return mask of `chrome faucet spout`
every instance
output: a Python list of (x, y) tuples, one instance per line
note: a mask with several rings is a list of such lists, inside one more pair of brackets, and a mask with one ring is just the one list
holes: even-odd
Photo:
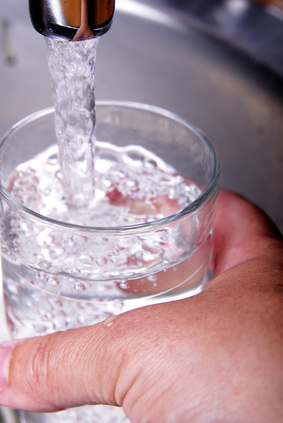
[(29, 0), (29, 8), (31, 20), (34, 27), (38, 32), (47, 37), (51, 37), (62, 38), (68, 40), (77, 40), (93, 38), (100, 36), (109, 30), (113, 19), (115, 4), (115, 0)]

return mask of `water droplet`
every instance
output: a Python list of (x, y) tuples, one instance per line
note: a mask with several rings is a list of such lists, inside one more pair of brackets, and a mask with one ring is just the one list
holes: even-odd
[(121, 281), (119, 284), (120, 289), (121, 289), (125, 290), (129, 288), (129, 285), (127, 281), (125, 280), (126, 281)]
[(107, 328), (111, 326), (116, 318), (116, 316), (112, 316), (108, 318), (103, 322), (103, 326)]

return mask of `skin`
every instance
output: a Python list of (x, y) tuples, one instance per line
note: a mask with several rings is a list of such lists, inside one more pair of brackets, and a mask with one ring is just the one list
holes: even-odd
[[(215, 278), (201, 294), (184, 300), (137, 309), (90, 327), (58, 333), (52, 335), (4, 344), (0, 351), (3, 366), (0, 403), (7, 406), (37, 411), (52, 411), (80, 405), (102, 403), (122, 406), (132, 423), (279, 423), (283, 421), (283, 242), (277, 229), (266, 215), (246, 200), (232, 193), (223, 191), (219, 195), (215, 226)], [(9, 377), (5, 383), (4, 376)]]

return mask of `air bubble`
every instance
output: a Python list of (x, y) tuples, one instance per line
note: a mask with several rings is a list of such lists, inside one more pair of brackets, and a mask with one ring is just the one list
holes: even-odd
[(4, 254), (9, 252), (9, 250), (7, 246), (3, 244), (3, 240), (2, 243), (2, 253), (4, 253)]
[(71, 269), (72, 274), (75, 275), (79, 275), (77, 276), (81, 275), (82, 271), (82, 269), (78, 267), (75, 267)]
[(43, 192), (44, 197), (45, 196), (49, 196), (51, 193), (51, 189), (50, 188), (46, 188)]
[(127, 163), (129, 163), (133, 166), (141, 166), (144, 160), (144, 156), (140, 153), (139, 152), (131, 151), (132, 152), (128, 152), (124, 157), (124, 161)]
[(138, 185), (138, 181), (136, 180), (128, 180), (127, 183), (128, 187), (132, 189), (137, 187)]
[(121, 251), (117, 248), (115, 248), (111, 251), (111, 255), (118, 256), (119, 256), (120, 252)]
[(127, 178), (127, 175), (125, 171), (120, 169), (116, 171), (115, 174), (116, 178), (118, 179), (122, 179)]
[(107, 259), (106, 258), (102, 256), (103, 257), (99, 257), (96, 261), (96, 263), (98, 266), (102, 266), (106, 264), (107, 263)]
[(83, 292), (86, 291), (86, 285), (82, 282), (76, 282), (74, 285), (75, 290), (79, 292)]
[(148, 281), (151, 282), (156, 282), (157, 280), (157, 275), (151, 275), (149, 276), (148, 277)]
[(64, 248), (55, 248), (54, 251), (56, 255), (56, 256), (60, 256), (60, 255), (64, 254), (65, 251)]
[(49, 159), (47, 160), (48, 164), (53, 165), (57, 164), (58, 162), (58, 156), (57, 154), (53, 154), (47, 158)]
[(36, 276), (37, 278), (37, 279), (41, 280), (45, 280), (47, 277), (46, 273), (44, 272), (38, 272)]
[(47, 278), (48, 283), (53, 286), (58, 286), (59, 284), (59, 282), (57, 278), (55, 277), (50, 276), (50, 277)]
[(39, 266), (43, 269), (47, 270), (50, 269), (51, 265), (48, 261), (41, 261), (39, 264)]
[(168, 236), (166, 231), (162, 231), (164, 232), (161, 232), (160, 239), (161, 241), (166, 242), (168, 241)]
[(144, 251), (140, 250), (136, 252), (135, 252), (134, 256), (137, 260), (141, 260), (143, 257), (143, 252)]
[(157, 164), (155, 160), (151, 159), (145, 161), (145, 166), (148, 168), (157, 168)]
[(83, 254), (81, 255), (80, 255), (79, 259), (81, 263), (86, 264), (91, 264), (93, 259), (92, 256), (87, 255)]
[(62, 179), (62, 172), (59, 170), (58, 170), (55, 175), (55, 177), (61, 181)]

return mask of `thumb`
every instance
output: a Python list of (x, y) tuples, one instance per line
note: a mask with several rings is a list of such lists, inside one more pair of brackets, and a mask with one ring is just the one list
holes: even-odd
[(101, 403), (112, 405), (120, 405), (120, 398), (115, 393), (121, 364), (124, 360), (120, 356), (125, 353), (120, 342), (123, 338), (119, 324), (113, 325), (114, 321), (119, 321), (119, 315), (94, 326), (54, 333), (50, 335), (22, 340), (9, 341), (0, 345), (0, 401), (2, 405), (18, 409), (42, 412), (55, 411), (80, 405)]

